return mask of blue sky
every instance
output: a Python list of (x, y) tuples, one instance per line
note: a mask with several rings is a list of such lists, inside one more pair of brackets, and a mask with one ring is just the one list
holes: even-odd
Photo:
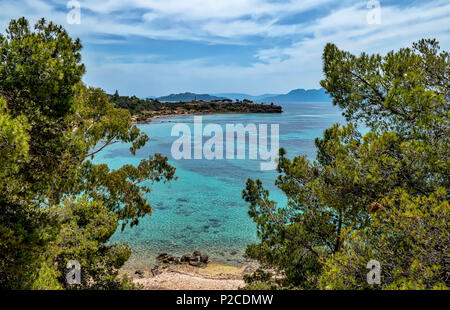
[(84, 46), (83, 59), (88, 71), (83, 80), (89, 85), (99, 87), (109, 92), (118, 89), (121, 94), (136, 95), (140, 97), (155, 96), (188, 91), (203, 93), (241, 92), (250, 94), (275, 93), (285, 93), (296, 88), (319, 88), (322, 75), (321, 53), (325, 44), (330, 41), (353, 53), (368, 52), (385, 53), (393, 49), (410, 45), (421, 38), (438, 38), (443, 49), (450, 50), (450, 1), (431, 1), (381, 0), (381, 24), (369, 24), (366, 19), (372, 7), (368, 5), (372, 0), (351, 1), (311, 0), (79, 0), (81, 7), (81, 23), (71, 25), (67, 23), (68, 0), (0, 0), (0, 28), (5, 29), (10, 19), (25, 16), (34, 22), (42, 16), (66, 27), (72, 36), (81, 38)]

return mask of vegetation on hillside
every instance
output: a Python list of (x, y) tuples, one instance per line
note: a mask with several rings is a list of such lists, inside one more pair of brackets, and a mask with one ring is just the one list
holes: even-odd
[(180, 102), (161, 102), (157, 100), (148, 98), (146, 99), (140, 99), (135, 96), (130, 97), (126, 96), (119, 96), (117, 91), (114, 95), (109, 95), (109, 100), (120, 108), (127, 109), (132, 115), (134, 121), (139, 122), (146, 122), (153, 117), (160, 116), (192, 114), (221, 113), (282, 113), (282, 107), (274, 104), (257, 104), (247, 100), (236, 102), (229, 100), (224, 100), (208, 102), (202, 101)]
[[(357, 56), (341, 50), (331, 43), (326, 46), (323, 55), (323, 67), (325, 78), (321, 84), (333, 98), (333, 103), (340, 106), (348, 122), (345, 126), (336, 125), (324, 132), (323, 138), (316, 139), (317, 157), (313, 162), (303, 156), (288, 159), (284, 150), (280, 151), (279, 174), (276, 184), (288, 198), (287, 206), (276, 206), (259, 180), (248, 180), (242, 197), (250, 204), (249, 214), (257, 224), (260, 243), (248, 246), (246, 254), (262, 263), (262, 268), (246, 279), (250, 288), (351, 289), (441, 289), (449, 287), (450, 208), (448, 200), (450, 176), (449, 116), (450, 74), (449, 52), (441, 51), (436, 40), (422, 40), (409, 48), (403, 48), (386, 56), (362, 54)], [(381, 264), (381, 284), (367, 284), (367, 263), (375, 259)], [(363, 136), (359, 131), (357, 125), (362, 123), (371, 130)]]

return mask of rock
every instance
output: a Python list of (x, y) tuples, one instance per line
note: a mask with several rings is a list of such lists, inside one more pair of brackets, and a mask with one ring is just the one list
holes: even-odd
[(163, 260), (169, 258), (169, 255), (166, 253), (162, 253), (158, 255), (157, 258), (159, 260)]
[(174, 259), (174, 263), (176, 264), (180, 264), (181, 263), (180, 258), (176, 257)]
[(235, 250), (231, 252), (231, 255), (236, 255), (237, 254), (237, 250), (236, 252)]
[(166, 253), (163, 253), (161, 254), (156, 258), (166, 264), (172, 264), (174, 261), (175, 260), (174, 257)]
[(208, 259), (209, 259), (208, 255), (204, 254), (200, 256), (200, 262), (207, 264), (208, 263)]
[(144, 278), (145, 276), (145, 275), (144, 271), (140, 270), (136, 270), (135, 272), (136, 276), (137, 274), (139, 278)]
[(196, 267), (197, 267), (201, 266), (201, 262), (197, 261), (191, 261), (190, 260), (189, 265)]
[(195, 257), (191, 257), (189, 261), (190, 262), (199, 262), (200, 261), (198, 256), (193, 256)]
[(197, 250), (193, 252), (193, 255), (196, 256), (200, 256), (201, 254), (202, 253), (198, 250)]
[(160, 271), (158, 266), (156, 266), (152, 268), (151, 271), (152, 275), (155, 276), (160, 274), (162, 272)]
[(192, 255), (188, 254), (186, 254), (182, 256), (180, 260), (182, 262), (189, 262), (192, 257)]
[(135, 274), (140, 275), (144, 275), (144, 271), (140, 270), (136, 270), (135, 273)]

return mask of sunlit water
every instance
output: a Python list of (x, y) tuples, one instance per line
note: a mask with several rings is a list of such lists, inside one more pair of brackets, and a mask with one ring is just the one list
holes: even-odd
[[(281, 205), (286, 201), (280, 190), (273, 185), (277, 175), (276, 171), (260, 171), (260, 160), (173, 160), (171, 153), (171, 146), (178, 137), (171, 137), (172, 127), (177, 123), (187, 123), (192, 129), (194, 116), (184, 116), (154, 120), (151, 124), (138, 125), (151, 139), (134, 157), (129, 153), (129, 144), (114, 144), (99, 153), (95, 159), (95, 163), (107, 163), (111, 169), (116, 169), (125, 164), (137, 165), (142, 158), (146, 158), (149, 154), (158, 153), (168, 156), (171, 164), (176, 167), (176, 174), (179, 179), (166, 184), (152, 184), (152, 193), (146, 197), (153, 207), (153, 214), (142, 219), (137, 227), (116, 232), (112, 239), (113, 242), (128, 242), (134, 252), (127, 265), (131, 268), (148, 268), (154, 265), (156, 255), (162, 252), (167, 252), (179, 256), (197, 250), (207, 253), (213, 261), (230, 265), (241, 265), (244, 261), (243, 255), (246, 245), (257, 242), (256, 226), (248, 215), (248, 206), (242, 198), (242, 191), (248, 178), (261, 179), (271, 194), (271, 198)], [(344, 123), (340, 110), (329, 103), (292, 103), (283, 105), (284, 114), (235, 114), (203, 115), (203, 126), (210, 123), (219, 124), (225, 129), (225, 124), (279, 124), (280, 132), (280, 146), (288, 150), (288, 157), (305, 155), (314, 160), (316, 151), (314, 144), (314, 138), (322, 136), (323, 130), (335, 123)]]

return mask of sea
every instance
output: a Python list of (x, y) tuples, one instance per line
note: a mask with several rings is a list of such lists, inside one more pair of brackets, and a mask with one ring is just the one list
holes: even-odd
[[(130, 144), (113, 144), (96, 155), (94, 163), (106, 163), (112, 169), (117, 169), (126, 164), (138, 165), (141, 160), (155, 153), (160, 153), (169, 158), (169, 163), (175, 167), (178, 179), (167, 183), (145, 184), (151, 187), (152, 192), (145, 197), (153, 207), (153, 213), (141, 219), (138, 226), (121, 231), (120, 226), (109, 242), (127, 242), (133, 252), (125, 267), (130, 268), (151, 268), (155, 263), (157, 255), (164, 252), (177, 256), (192, 253), (195, 249), (207, 254), (211, 261), (231, 266), (242, 266), (247, 263), (244, 255), (247, 245), (258, 242), (256, 225), (248, 214), (249, 206), (241, 197), (247, 179), (259, 179), (270, 193), (270, 197), (280, 208), (286, 204), (286, 198), (274, 183), (278, 174), (276, 170), (261, 170), (261, 158), (251, 159), (248, 151), (249, 143), (248, 135), (245, 145), (236, 145), (234, 152), (245, 146), (246, 154), (245, 159), (237, 159), (237, 155), (232, 159), (175, 159), (172, 150), (174, 144), (181, 135), (173, 136), (174, 126), (190, 127), (193, 145), (195, 132), (193, 115), (155, 119), (150, 123), (137, 126), (150, 137), (149, 142), (133, 156), (129, 151)], [(284, 112), (280, 114), (217, 114), (201, 115), (203, 128), (211, 124), (220, 126), (225, 134), (227, 125), (255, 125), (257, 129), (266, 124), (271, 135), (270, 127), (277, 124), (279, 129), (279, 146), (285, 149), (289, 158), (306, 155), (310, 160), (315, 160), (316, 150), (314, 139), (323, 136), (323, 131), (336, 123), (346, 124), (339, 108), (330, 103), (282, 102)], [(202, 143), (193, 146), (191, 154), (194, 158), (194, 147), (202, 147), (210, 137), (201, 137)], [(224, 157), (226, 158), (226, 146), (224, 141)]]

